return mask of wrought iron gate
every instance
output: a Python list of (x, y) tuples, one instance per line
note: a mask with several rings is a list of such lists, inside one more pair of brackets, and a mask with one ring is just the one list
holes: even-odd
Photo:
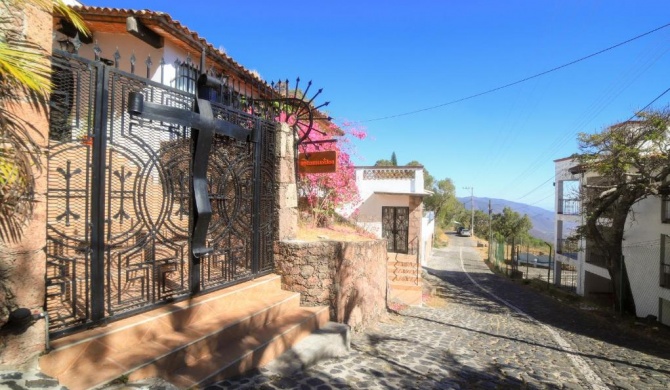
[(407, 254), (409, 251), (408, 239), (409, 231), (409, 207), (390, 207), (384, 206), (382, 209), (382, 237), (387, 239), (387, 251), (397, 253), (403, 253)]
[[(211, 103), (216, 117), (250, 129), (259, 128), (258, 147), (226, 137), (214, 137), (207, 172), (212, 215), (206, 239), (212, 255), (202, 258), (199, 268), (190, 259), (191, 194), (190, 127), (133, 118), (125, 111), (129, 92), (141, 92), (149, 102), (191, 110), (195, 95), (120, 70), (116, 67), (58, 51), (53, 58), (54, 90), (51, 100), (48, 183), (46, 304), (52, 338), (114, 318), (125, 317), (167, 302), (187, 298), (195, 291), (210, 291), (273, 271), (275, 143), (275, 122), (221, 104)], [(194, 290), (190, 283), (195, 280), (198, 285)]]

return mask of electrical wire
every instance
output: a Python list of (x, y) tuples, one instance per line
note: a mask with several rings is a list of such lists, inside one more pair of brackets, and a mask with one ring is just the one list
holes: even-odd
[(640, 112), (642, 112), (648, 108), (654, 103), (667, 93), (670, 91), (670, 87), (663, 92), (646, 105), (635, 114), (630, 117), (627, 121), (630, 121), (637, 117)]
[(364, 120), (360, 121), (364, 123), (385, 120), (415, 114), (431, 110), (458, 103), (495, 92), (545, 75), (562, 69), (581, 62), (614, 49), (661, 30), (670, 26), (670, 23), (664, 25), (636, 36), (624, 41), (588, 55), (558, 66), (522, 79), (500, 86), (481, 92), (440, 104), (403, 113), (381, 117)]
[(547, 183), (555, 178), (555, 176), (553, 175), (545, 181), (544, 182), (528, 192), (524, 195), (518, 198), (516, 198), (517, 201), (526, 197), (539, 189)]

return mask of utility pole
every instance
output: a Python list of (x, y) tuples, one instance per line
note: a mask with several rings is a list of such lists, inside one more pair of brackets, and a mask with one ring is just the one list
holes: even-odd
[(472, 236), (473, 235), (475, 234), (474, 229), (474, 199), (473, 195), (474, 189), (471, 185), (470, 187), (463, 187), (463, 189), (470, 189), (471, 191), (471, 224), (470, 228), (472, 232)]

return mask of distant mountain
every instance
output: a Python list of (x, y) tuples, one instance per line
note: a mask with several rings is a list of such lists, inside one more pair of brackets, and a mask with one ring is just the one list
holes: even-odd
[[(542, 208), (521, 203), (514, 202), (502, 199), (484, 198), (474, 197), (474, 203), (475, 209), (481, 210), (488, 214), (488, 205), (490, 199), (493, 213), (501, 213), (504, 207), (508, 207), (522, 215), (527, 214), (531, 220), (533, 227), (530, 231), (530, 235), (543, 240), (552, 243), (554, 239), (554, 212)], [(467, 210), (470, 210), (471, 202), (470, 197), (456, 198), (463, 204)]]

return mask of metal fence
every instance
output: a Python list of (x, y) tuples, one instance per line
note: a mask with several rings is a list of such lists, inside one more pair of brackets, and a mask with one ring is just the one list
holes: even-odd
[[(548, 283), (552, 283), (554, 262), (553, 256), (549, 252), (549, 246), (545, 249), (533, 248), (526, 246), (516, 246), (512, 254), (511, 245), (502, 242), (494, 241), (491, 243), (490, 262), (497, 271), (514, 278), (539, 280)], [(569, 283), (574, 288), (572, 284), (576, 278), (568, 272), (568, 280), (563, 281)]]
[(70, 53), (56, 51), (52, 62), (54, 91), (51, 100), (47, 209), (47, 306), (51, 336), (55, 337), (111, 319), (125, 317), (174, 300), (184, 299), (199, 291), (214, 290), (273, 270), (275, 167), (275, 124), (249, 107), (240, 107), (241, 94), (228, 90), (211, 103), (215, 117), (256, 131), (258, 135), (254, 145), (226, 137), (214, 137), (208, 166), (207, 183), (212, 209), (211, 223), (207, 232), (207, 246), (214, 252), (196, 263), (190, 256), (191, 200), (190, 127), (135, 118), (128, 113), (126, 104), (130, 92), (141, 92), (148, 102), (191, 110), (195, 96), (191, 91), (182, 90), (118, 69), (118, 55), (112, 65), (97, 60), (89, 60)]

